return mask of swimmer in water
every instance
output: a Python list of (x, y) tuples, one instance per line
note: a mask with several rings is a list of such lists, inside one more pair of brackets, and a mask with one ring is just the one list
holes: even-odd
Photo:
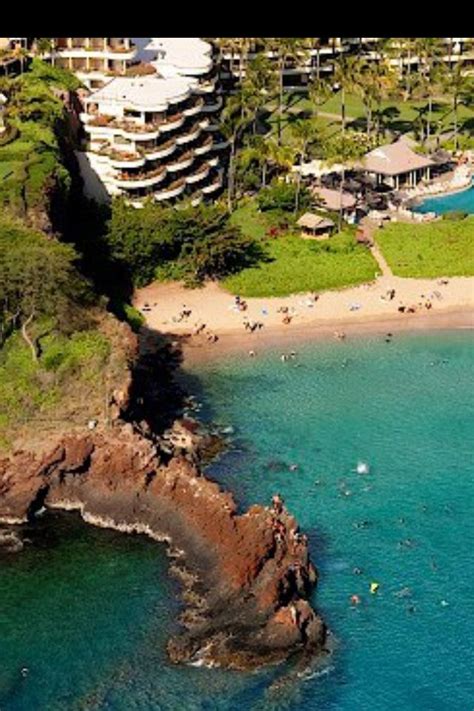
[(361, 575), (363, 571), (362, 570), (361, 568), (356, 567), (353, 569), (353, 573), (356, 575)]
[(22, 667), (21, 672), (20, 672), (23, 678), (24, 676), (24, 678), (28, 675), (29, 671), (28, 667), (24, 666), (26, 667)]

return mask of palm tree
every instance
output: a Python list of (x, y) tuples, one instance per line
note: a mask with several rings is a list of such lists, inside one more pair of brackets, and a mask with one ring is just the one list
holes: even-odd
[(340, 90), (341, 112), (341, 124), (342, 134), (344, 134), (346, 126), (346, 94), (352, 90), (354, 86), (358, 64), (358, 57), (348, 57), (343, 54), (334, 62), (334, 80), (335, 86)]
[(35, 43), (35, 51), (41, 58), (48, 54), (52, 53), (54, 46), (54, 41), (50, 38), (38, 38)]
[(439, 78), (439, 61), (444, 49), (441, 38), (420, 38), (416, 40), (415, 46), (419, 62), (421, 85), (428, 98), (428, 107), (426, 123), (426, 141), (430, 140), (431, 131), (432, 113), (433, 98), (434, 88)]
[(306, 61), (309, 55), (308, 50), (308, 43), (306, 39), (302, 38), (296, 38), (285, 37), (274, 39), (277, 59), (276, 65), (278, 78), (279, 91), (278, 114), (278, 142), (281, 146), (282, 130), (282, 125), (284, 109), (284, 72), (289, 62), (301, 63)]
[(13, 51), (14, 57), (19, 60), (20, 66), (20, 73), (22, 74), (24, 71), (24, 65), (25, 61), (30, 55), (27, 49), (18, 44)]
[(366, 149), (358, 142), (352, 139), (349, 133), (340, 133), (336, 140), (332, 142), (328, 149), (328, 153), (325, 161), (330, 165), (337, 163), (342, 165), (340, 186), (339, 187), (339, 204), (338, 227), (338, 231), (341, 231), (343, 216), (343, 200), (345, 181), (346, 168), (357, 160), (361, 158)]
[(474, 83), (471, 77), (466, 74), (464, 63), (459, 62), (448, 70), (445, 76), (444, 87), (447, 92), (451, 95), (452, 101), (452, 106), (454, 122), (454, 140), (455, 150), (457, 151), (459, 147), (459, 105), (463, 103), (472, 101)]
[(320, 107), (329, 99), (332, 93), (332, 88), (329, 82), (324, 79), (317, 78), (308, 85), (308, 94), (312, 107), (313, 118), (316, 118)]
[(223, 47), (230, 50), (232, 57), (232, 66), (234, 61), (234, 55), (237, 55), (238, 59), (238, 68), (239, 83), (242, 84), (244, 73), (244, 68), (246, 68), (249, 52), (254, 42), (254, 38), (244, 37), (239, 38), (226, 38), (221, 41)]
[(276, 88), (276, 79), (270, 59), (263, 54), (259, 54), (258, 56), (249, 61), (245, 79), (240, 89), (246, 93), (247, 100), (253, 104), (255, 111), (253, 123), (253, 131), (255, 132), (260, 114), (271, 96), (273, 96)]
[(301, 168), (305, 161), (306, 161), (309, 147), (319, 141), (319, 132), (314, 119), (298, 119), (291, 127), (291, 143), (294, 149), (295, 155), (295, 162), (299, 157), (299, 169), (297, 172), (297, 187), (295, 197), (295, 205), (294, 212), (297, 213), (299, 206), (299, 200), (301, 185)]
[(244, 131), (251, 123), (253, 116), (250, 104), (245, 101), (245, 92), (239, 92), (230, 97), (222, 113), (220, 129), (223, 134), (228, 140), (231, 148), (230, 152), (228, 172), (228, 190), (227, 199), (229, 212), (232, 212), (235, 189), (235, 182), (236, 154), (238, 142), (241, 138)]

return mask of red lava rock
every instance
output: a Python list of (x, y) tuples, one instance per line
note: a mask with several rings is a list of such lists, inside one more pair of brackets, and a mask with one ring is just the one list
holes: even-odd
[(184, 585), (183, 597), (188, 605), (186, 630), (168, 642), (168, 655), (175, 662), (199, 659), (233, 668), (245, 669), (280, 660), (297, 650), (313, 653), (321, 650), (325, 642), (325, 626), (306, 600), (316, 580), (316, 572), (310, 561), (306, 539), (298, 535), (296, 521), (281, 507), (252, 506), (246, 513), (238, 514), (232, 495), (201, 475), (196, 466), (183, 456), (163, 457), (159, 447), (133, 430), (130, 425), (116, 425), (108, 431), (66, 437), (43, 456), (20, 452), (0, 461), (0, 523), (14, 523), (31, 519), (40, 507), (79, 509), (85, 520), (96, 525), (146, 533), (158, 539), (165, 539), (184, 554), (173, 566)]

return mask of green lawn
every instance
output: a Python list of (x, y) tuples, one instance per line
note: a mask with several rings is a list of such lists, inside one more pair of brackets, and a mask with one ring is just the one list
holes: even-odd
[[(387, 100), (382, 102), (381, 106), (385, 114), (384, 124), (390, 129), (404, 132), (412, 130), (412, 123), (419, 115), (419, 110), (427, 106), (427, 101), (418, 101), (404, 102), (400, 100)], [(294, 118), (303, 113), (308, 113), (312, 111), (313, 107), (308, 97), (301, 93), (287, 94), (288, 110), (288, 116), (283, 121), (283, 138), (285, 136), (289, 125)], [(433, 104), (432, 120), (433, 124), (433, 130), (437, 130), (437, 122), (441, 122), (444, 130), (449, 130), (453, 128), (453, 114), (450, 102), (443, 99), (436, 99)], [(346, 113), (347, 117), (361, 122), (361, 128), (365, 120), (365, 109), (362, 101), (358, 96), (351, 94), (346, 94)], [(472, 135), (472, 124), (474, 120), (474, 108), (461, 105), (458, 110), (460, 129), (466, 133)], [(317, 109), (320, 112), (340, 115), (341, 109), (340, 95), (336, 93)], [(340, 121), (319, 115), (318, 121), (322, 127), (337, 132), (340, 126)], [(277, 130), (277, 104), (274, 100), (267, 106), (271, 112), (269, 121), (273, 133)]]
[(397, 276), (420, 278), (432, 278), (446, 276), (474, 276), (474, 216), (460, 221), (443, 220), (429, 224), (416, 225), (406, 224), (390, 224), (377, 232), (376, 239), (389, 265)]
[(234, 212), (232, 219), (236, 224), (240, 224), (245, 234), (251, 235), (262, 243), (268, 260), (225, 279), (222, 283), (224, 287), (233, 293), (248, 297), (284, 296), (303, 292), (335, 289), (371, 281), (375, 276), (377, 265), (369, 250), (355, 243), (353, 233), (343, 232), (325, 241), (306, 240), (290, 230), (277, 238), (268, 238), (265, 233), (275, 222), (275, 216), (270, 213), (258, 213), (254, 201), (249, 201)]

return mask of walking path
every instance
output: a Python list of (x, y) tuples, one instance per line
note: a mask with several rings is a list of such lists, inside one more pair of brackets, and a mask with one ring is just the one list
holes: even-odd
[(361, 225), (363, 228), (365, 234), (370, 242), (370, 249), (380, 269), (381, 276), (391, 278), (394, 276), (392, 271), (381, 251), (376, 241), (375, 236), (377, 227), (373, 220), (366, 217), (361, 220)]

